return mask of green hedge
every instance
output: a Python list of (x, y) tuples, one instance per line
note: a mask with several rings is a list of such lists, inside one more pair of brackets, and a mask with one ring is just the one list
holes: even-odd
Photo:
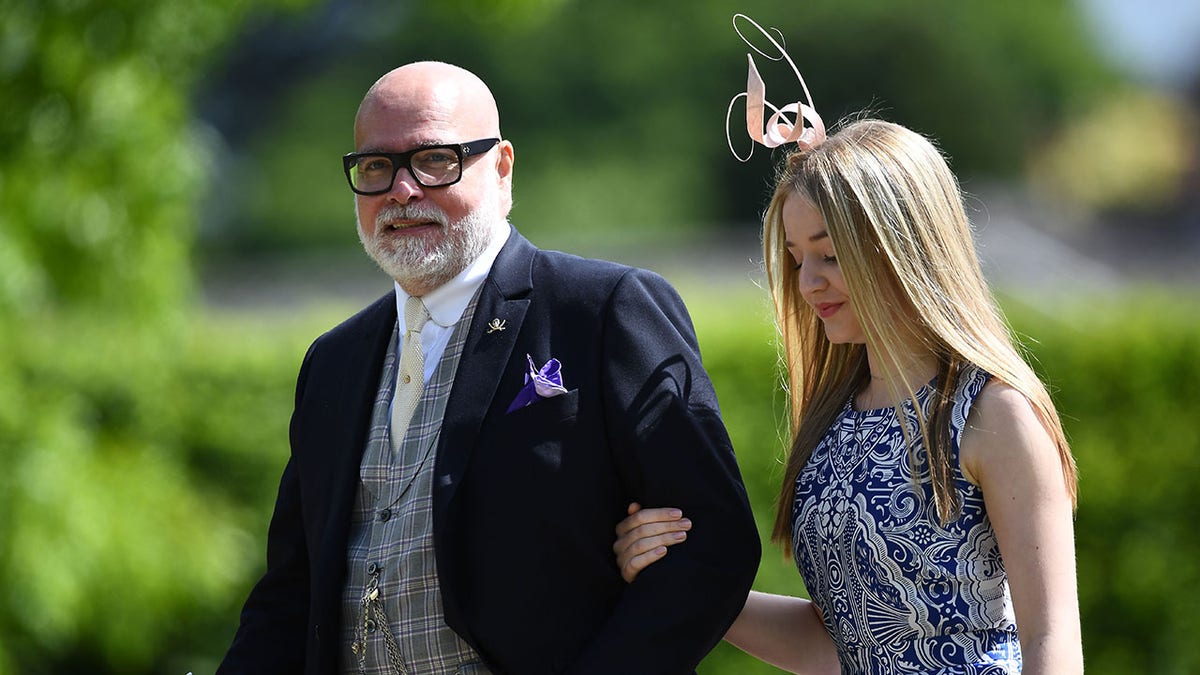
[[(0, 553), (0, 673), (210, 673), (235, 629), (239, 605), (263, 566), (264, 538), (278, 476), (286, 457), (286, 432), (296, 368), (310, 339), (351, 308), (322, 309), (294, 319), (207, 315), (178, 327), (152, 331), (93, 318), (33, 317), (19, 330), (0, 333)], [(1200, 673), (1200, 657), (1187, 640), (1200, 626), (1200, 606), (1194, 598), (1200, 549), (1191, 520), (1200, 505), (1200, 425), (1193, 421), (1200, 406), (1200, 318), (1196, 299), (1138, 293), (1136, 299), (1044, 317), (1013, 306), (1016, 329), (1038, 338), (1030, 350), (1055, 391), (1081, 469), (1081, 500), (1077, 523), (1080, 588), (1088, 670), (1093, 673)], [(765, 304), (758, 295), (726, 296), (686, 292), (764, 538), (780, 474), (777, 423), (783, 408), (775, 383), (775, 358)], [(756, 587), (772, 592), (803, 593), (798, 575), (775, 547), (767, 546)], [(702, 666), (703, 673), (778, 673), (724, 644)]]
[(0, 333), (0, 509), (0, 673), (210, 673), (232, 633), (248, 581), (262, 570), (266, 521), (286, 451), (286, 433), (296, 367), (316, 327), (198, 319), (185, 328), (151, 331), (142, 326), (109, 323), (96, 317), (39, 317), (28, 319), (19, 330)]

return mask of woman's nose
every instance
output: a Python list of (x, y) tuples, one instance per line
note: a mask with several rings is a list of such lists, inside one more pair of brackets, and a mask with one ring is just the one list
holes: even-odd
[(826, 285), (827, 281), (826, 277), (820, 271), (814, 261), (810, 261), (802, 264), (799, 270), (799, 288), (804, 293), (820, 290)]

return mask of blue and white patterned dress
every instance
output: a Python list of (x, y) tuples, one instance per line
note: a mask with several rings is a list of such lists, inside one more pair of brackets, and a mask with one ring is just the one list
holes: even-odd
[[(798, 477), (793, 510), (793, 547), (800, 573), (837, 647), (843, 674), (915, 673), (948, 675), (1020, 673), (1021, 659), (1011, 599), (1001, 557), (979, 488), (967, 482), (958, 466), (958, 446), (970, 408), (989, 377), (973, 367), (961, 376), (953, 404), (952, 425), (955, 488), (962, 507), (959, 517), (943, 527), (934, 508), (925, 448), (917, 429), (911, 400), (905, 403), (905, 413), (917, 443), (918, 477), (914, 478), (900, 423), (893, 408), (855, 411), (850, 400), (817, 447)], [(926, 411), (934, 390), (928, 385), (917, 391), (917, 399)]]

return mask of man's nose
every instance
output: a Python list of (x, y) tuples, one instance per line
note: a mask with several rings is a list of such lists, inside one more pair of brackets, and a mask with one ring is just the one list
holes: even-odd
[(409, 170), (405, 168), (399, 168), (393, 180), (391, 189), (387, 194), (389, 200), (402, 204), (406, 204), (423, 196), (423, 190), (413, 177)]

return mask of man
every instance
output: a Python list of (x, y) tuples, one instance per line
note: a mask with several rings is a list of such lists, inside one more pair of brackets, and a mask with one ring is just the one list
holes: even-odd
[[(497, 107), (487, 86), (471, 73), (447, 64), (422, 61), (383, 75), (366, 94), (355, 120), (356, 151), (345, 158), (346, 174), (355, 193), (359, 235), (370, 256), (395, 279), (395, 290), (321, 337), (311, 347), (300, 370), (290, 434), (292, 448), (269, 531), (267, 571), (251, 593), (221, 673), (687, 673), (717, 643), (744, 603), (760, 557), (758, 538), (735, 461), (685, 308), (667, 282), (649, 272), (537, 249), (509, 226), (514, 150), (500, 134)], [(627, 586), (611, 554), (614, 528), (630, 502), (677, 504), (706, 526)]]

